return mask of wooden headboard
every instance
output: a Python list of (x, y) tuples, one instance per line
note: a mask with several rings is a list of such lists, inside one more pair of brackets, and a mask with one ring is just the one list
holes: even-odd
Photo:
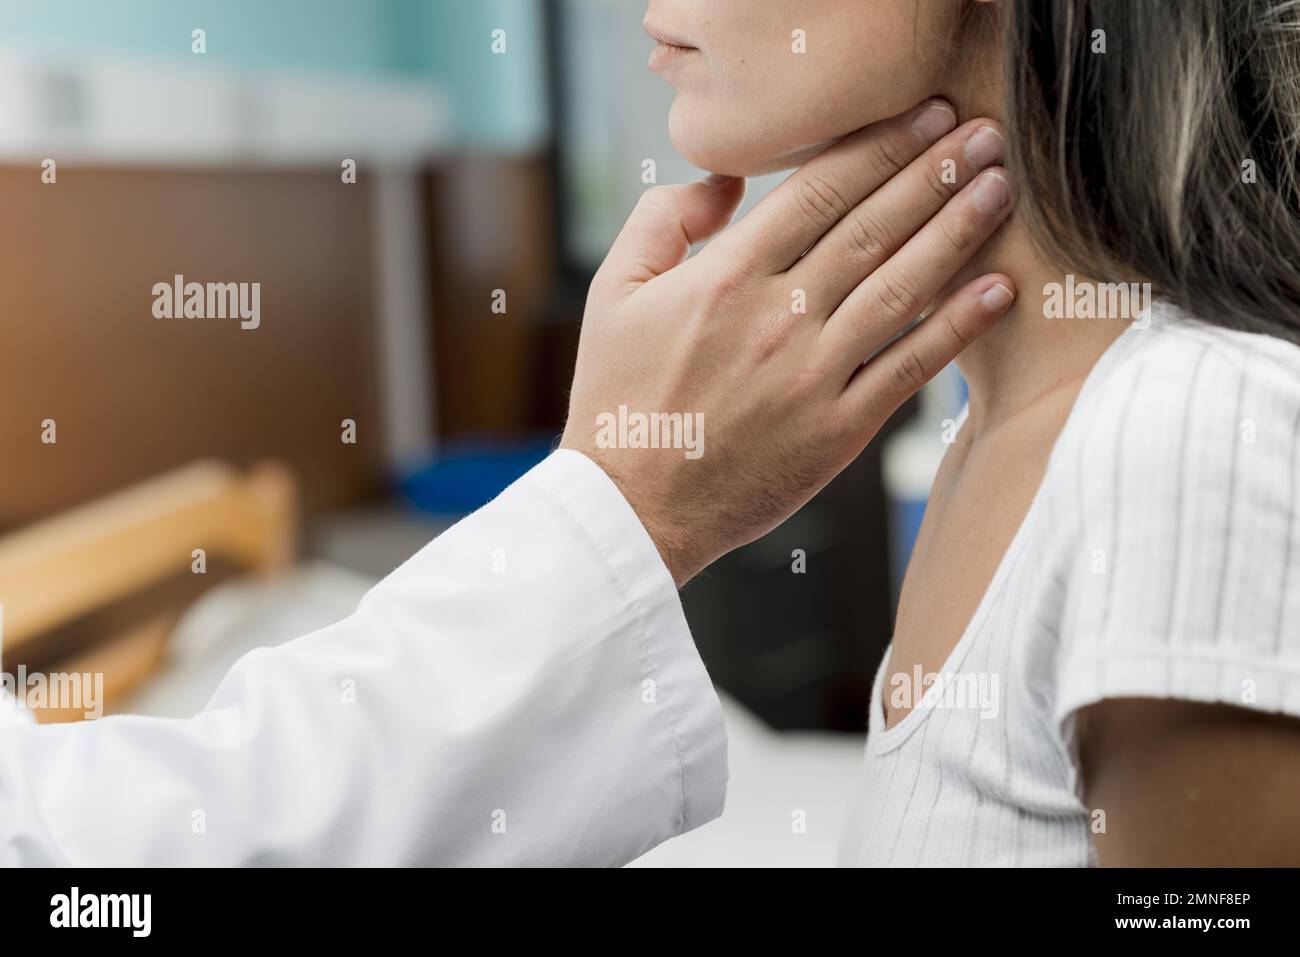
[[(124, 697), (153, 674), (166, 658), (169, 635), (186, 606), (222, 577), (226, 569), (269, 576), (284, 570), (295, 558), (297, 503), (292, 479), (285, 468), (268, 462), (244, 474), (216, 461), (201, 461), (0, 537), (0, 645), (4, 665), (20, 664), (69, 675), (100, 676), (103, 708), (116, 711)], [(80, 720), (86, 716), (85, 703), (45, 701), (32, 704), (41, 720)], [(27, 689), (20, 686), (17, 693), (26, 700)]]

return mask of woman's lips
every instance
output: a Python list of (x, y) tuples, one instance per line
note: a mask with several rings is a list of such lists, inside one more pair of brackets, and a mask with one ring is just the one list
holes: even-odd
[(661, 42), (651, 52), (648, 64), (650, 69), (656, 70), (700, 52), (697, 48), (680, 46)]
[(670, 63), (675, 62), (700, 51), (684, 39), (647, 22), (643, 22), (643, 27), (645, 31), (657, 44), (650, 56), (649, 65), (651, 69), (657, 69)]

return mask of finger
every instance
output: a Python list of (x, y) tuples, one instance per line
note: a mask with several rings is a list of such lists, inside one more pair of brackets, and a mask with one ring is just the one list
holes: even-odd
[(727, 255), (741, 257), (769, 276), (786, 271), (808, 249), (866, 197), (908, 165), (930, 145), (956, 127), (956, 116), (951, 106), (940, 100), (930, 100), (909, 112), (851, 134), (800, 168), (784, 181), (724, 237)]
[(881, 266), (984, 169), (1002, 160), (1005, 142), (995, 123), (987, 120), (977, 120), (964, 125), (946, 137), (860, 203), (793, 266), (789, 274), (791, 287), (803, 289), (819, 302), (810, 304), (810, 313), (824, 317), (831, 315), (860, 282)]
[(1006, 170), (996, 168), (983, 172), (892, 257), (855, 288), (822, 328), (817, 347), (828, 366), (848, 379), (857, 366), (918, 317), (952, 281), (959, 271), (1009, 215), (1014, 200)]
[(594, 284), (634, 288), (679, 265), (687, 258), (692, 245), (706, 240), (724, 228), (730, 221), (745, 195), (745, 180), (733, 177), (711, 176), (704, 180), (686, 185), (654, 187), (643, 193), (597, 274)]
[(1003, 274), (991, 274), (974, 281), (955, 293), (934, 313), (882, 350), (853, 375), (840, 399), (845, 413), (861, 423), (871, 434), (904, 402), (935, 376), (975, 339), (989, 329), (1004, 316), (1015, 300), (1016, 290), (1013, 282)]

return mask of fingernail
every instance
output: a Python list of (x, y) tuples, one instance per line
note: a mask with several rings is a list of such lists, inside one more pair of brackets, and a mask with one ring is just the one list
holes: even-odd
[(1004, 140), (1000, 133), (992, 127), (984, 126), (975, 132), (967, 142), (964, 148), (964, 154), (968, 162), (973, 166), (980, 169), (994, 164), (1002, 158), (1004, 150)]
[(1011, 197), (1010, 187), (1006, 179), (996, 171), (990, 171), (983, 174), (978, 181), (971, 197), (973, 204), (978, 211), (987, 215), (995, 214), (1004, 209), (1009, 202)]
[(981, 297), (981, 304), (985, 310), (991, 313), (1001, 312), (1009, 306), (1014, 298), (1012, 291), (1004, 284), (999, 282), (994, 285), (984, 292)]
[(924, 108), (913, 122), (913, 130), (923, 139), (928, 142), (935, 142), (955, 128), (956, 124), (956, 116), (951, 107), (940, 101), (935, 101)]

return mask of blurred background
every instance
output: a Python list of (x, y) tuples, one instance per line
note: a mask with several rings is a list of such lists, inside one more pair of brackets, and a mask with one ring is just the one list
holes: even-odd
[[(586, 285), (641, 191), (648, 159), (660, 184), (701, 176), (672, 151), (665, 128), (672, 90), (645, 68), (644, 2), (623, 0), (0, 0), (0, 313), (4, 322), (0, 573), (4, 666), (105, 673), (108, 711), (187, 715), (201, 708), (227, 666), (249, 648), (283, 641), (348, 614), (369, 584), (545, 456), (562, 428)], [(889, 638), (896, 587), (943, 444), (934, 440), (961, 403), (960, 383), (945, 377), (816, 500), (767, 538), (726, 558), (686, 589), (682, 599), (705, 661), (724, 694), (732, 740), (732, 784), (727, 818), (647, 856), (646, 863), (827, 863), (861, 747), (871, 679)], [(184, 281), (261, 283), (260, 323), (154, 318), (154, 284)], [(806, 811), (807, 833), (791, 831), (791, 808)], [(751, 182), (750, 206), (780, 178)]]

